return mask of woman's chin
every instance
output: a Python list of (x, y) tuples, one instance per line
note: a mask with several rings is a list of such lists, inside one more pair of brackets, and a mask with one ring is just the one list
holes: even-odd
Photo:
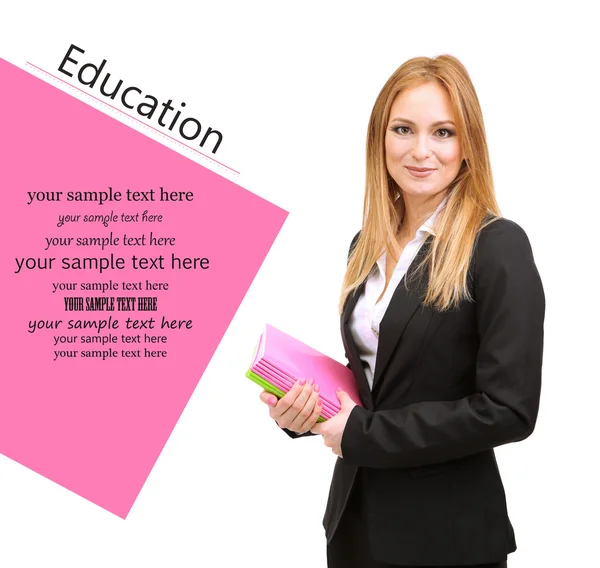
[(402, 185), (402, 194), (411, 197), (422, 197), (430, 195), (435, 195), (439, 191), (436, 184), (426, 183), (416, 183), (418, 184), (412, 183), (406, 183)]

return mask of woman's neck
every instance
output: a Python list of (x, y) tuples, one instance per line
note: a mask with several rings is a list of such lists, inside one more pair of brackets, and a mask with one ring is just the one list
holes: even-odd
[(396, 201), (397, 210), (401, 220), (397, 232), (397, 238), (414, 238), (417, 231), (422, 225), (434, 212), (447, 195), (447, 191), (443, 191), (433, 196), (418, 197), (404, 194)]

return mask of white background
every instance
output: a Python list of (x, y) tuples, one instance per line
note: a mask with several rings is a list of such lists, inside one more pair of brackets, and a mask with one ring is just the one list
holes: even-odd
[(127, 519), (123, 520), (5, 457), (0, 457), (0, 567), (215, 567), (257, 564), (263, 567), (325, 567), (325, 540), (321, 522), (335, 458), (319, 437), (292, 441), (269, 420), (267, 408), (257, 399), (261, 389), (243, 377), (259, 332), (267, 321), (344, 362), (336, 307), (350, 239), (360, 227), (364, 182), (364, 147), (367, 121), (376, 96), (391, 73), (409, 57), (451, 53), (465, 64), (477, 89), (485, 119), (497, 194), (503, 215), (519, 223), (529, 236), (547, 297), (542, 403), (536, 430), (528, 440), (496, 450), (519, 549), (508, 558), (511, 568), (598, 565), (598, 479), (594, 464), (598, 446), (598, 311), (596, 267), (597, 245), (599, 118), (597, 80), (599, 50), (594, 19), (587, 2), (301, 2), (171, 2), (2, 2), (0, 17), (0, 56), (25, 69), (25, 61), (55, 71), (71, 42), (86, 50), (86, 62), (108, 61), (106, 69), (162, 100), (186, 101), (188, 113), (226, 134), (217, 158), (242, 173), (229, 179), (291, 212)]

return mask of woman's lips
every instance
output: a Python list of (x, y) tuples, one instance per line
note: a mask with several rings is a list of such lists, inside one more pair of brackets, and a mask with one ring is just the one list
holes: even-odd
[(436, 169), (429, 169), (422, 171), (413, 168), (407, 167), (407, 170), (415, 177), (419, 178), (423, 178), (427, 177), (432, 174), (435, 170)]

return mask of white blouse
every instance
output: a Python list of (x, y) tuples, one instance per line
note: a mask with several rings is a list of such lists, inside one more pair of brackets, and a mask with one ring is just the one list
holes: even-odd
[(370, 388), (372, 388), (378, 342), (379, 327), (386, 310), (397, 287), (426, 238), (428, 233), (434, 235), (433, 224), (436, 216), (448, 198), (447, 196), (438, 206), (434, 212), (421, 226), (417, 231), (414, 239), (407, 244), (403, 250), (381, 301), (377, 302), (385, 287), (386, 275), (386, 263), (387, 253), (384, 251), (377, 261), (367, 279), (364, 291), (359, 298), (349, 320), (349, 324)]

